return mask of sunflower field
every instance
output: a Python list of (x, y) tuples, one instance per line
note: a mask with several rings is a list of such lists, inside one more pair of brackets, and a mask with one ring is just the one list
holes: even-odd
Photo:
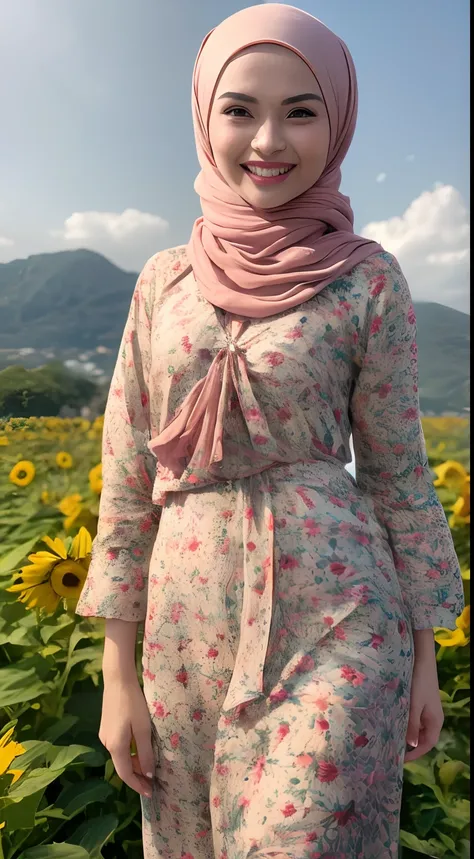
[[(102, 419), (17, 418), (0, 424), (0, 859), (142, 859), (140, 806), (138, 796), (119, 780), (108, 754), (98, 741), (101, 701), (101, 663), (104, 629), (103, 620), (81, 618), (73, 612), (88, 570), (92, 541), (96, 533), (102, 480), (100, 463)], [(469, 679), (470, 585), (469, 537), (470, 507), (469, 421), (461, 417), (423, 418), (424, 429), (433, 476), (451, 528), (463, 574), (467, 607), (458, 619), (456, 630), (436, 629), (437, 657), (445, 723), (438, 747), (420, 760), (406, 764), (402, 814), (401, 855), (405, 859), (427, 856), (443, 859), (466, 859), (469, 855)]]

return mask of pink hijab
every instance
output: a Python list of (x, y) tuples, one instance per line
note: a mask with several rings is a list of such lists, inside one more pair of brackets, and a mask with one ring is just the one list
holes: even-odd
[[(201, 201), (202, 216), (195, 221), (188, 246), (189, 257), (195, 278), (204, 297), (213, 304), (234, 314), (254, 318), (267, 317), (294, 307), (313, 296), (364, 259), (383, 250), (377, 243), (353, 234), (353, 215), (349, 198), (340, 193), (341, 165), (354, 135), (357, 110), (357, 85), (354, 65), (346, 45), (318, 19), (295, 7), (276, 3), (269, 3), (246, 8), (229, 17), (207, 35), (201, 45), (194, 68), (192, 106), (197, 153), (201, 169), (193, 185)], [(215, 165), (209, 140), (208, 127), (212, 102), (220, 75), (230, 58), (250, 45), (269, 42), (289, 48), (305, 61), (318, 81), (325, 101), (330, 123), (330, 145), (327, 165), (316, 185), (278, 208), (256, 210), (228, 186)]]

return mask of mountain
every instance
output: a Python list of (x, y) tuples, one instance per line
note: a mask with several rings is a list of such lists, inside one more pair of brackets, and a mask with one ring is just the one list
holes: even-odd
[[(22, 362), (25, 366), (38, 366), (55, 356), (83, 368), (84, 372), (110, 376), (114, 363), (137, 274), (123, 271), (98, 253), (87, 250), (75, 250), (34, 256), (0, 265), (0, 367)], [(420, 398), (422, 411), (439, 414), (445, 411), (460, 412), (469, 405), (469, 316), (438, 303), (415, 303), (418, 326)]]

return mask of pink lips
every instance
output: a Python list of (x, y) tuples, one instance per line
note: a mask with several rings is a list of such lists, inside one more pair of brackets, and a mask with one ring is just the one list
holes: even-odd
[(241, 165), (245, 170), (245, 167), (252, 166), (260, 167), (262, 169), (275, 169), (285, 167), (291, 168), (288, 172), (274, 176), (259, 176), (249, 170), (245, 171), (251, 180), (257, 185), (269, 185), (283, 182), (290, 175), (291, 171), (296, 165), (284, 162), (275, 162), (249, 161)]

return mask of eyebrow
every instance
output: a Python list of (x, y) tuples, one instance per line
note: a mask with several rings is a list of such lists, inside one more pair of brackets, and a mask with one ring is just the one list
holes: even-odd
[[(280, 102), (282, 106), (303, 101), (312, 100), (323, 101), (322, 97), (314, 93), (309, 92), (289, 97)], [(219, 96), (219, 100), (225, 98), (230, 98), (242, 101), (258, 104), (258, 100), (251, 96), (242, 93), (232, 92), (227, 92)]]

